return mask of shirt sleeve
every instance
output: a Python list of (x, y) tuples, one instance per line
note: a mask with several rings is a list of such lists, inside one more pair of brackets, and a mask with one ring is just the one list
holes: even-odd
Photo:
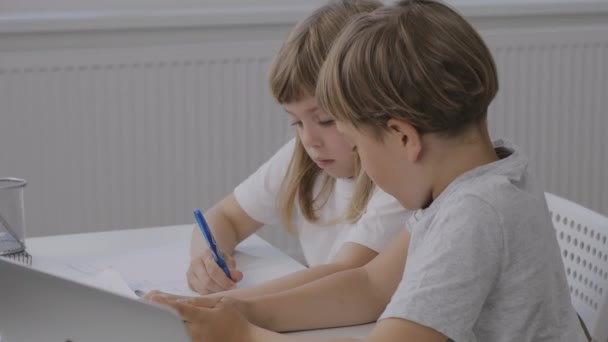
[(285, 176), (291, 160), (295, 146), (295, 138), (288, 142), (252, 174), (235, 188), (234, 193), (237, 201), (242, 208), (250, 217), (259, 222), (265, 224), (277, 224), (280, 222), (279, 210), (276, 204), (276, 200), (279, 188)]
[(365, 212), (350, 231), (343, 242), (353, 242), (367, 247), (379, 253), (384, 250), (389, 243), (405, 228), (405, 223), (412, 212), (404, 208), (395, 198), (376, 187), (376, 188), (368, 204)]
[[(393, 318), (405, 319), (435, 329), (455, 341), (476, 341), (473, 332), (473, 328), (478, 319), (484, 303), (500, 273), (503, 248), (503, 234), (499, 217), (492, 207), (484, 201), (473, 196), (467, 196), (444, 204), (438, 211), (425, 232), (413, 232), (403, 277), (389, 304), (380, 319)], [(416, 239), (414, 234), (424, 234), (422, 238)]]

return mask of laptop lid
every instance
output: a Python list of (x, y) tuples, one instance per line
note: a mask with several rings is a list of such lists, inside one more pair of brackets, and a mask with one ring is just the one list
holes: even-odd
[(190, 340), (182, 320), (171, 309), (154, 304), (128, 298), (33, 269), (29, 267), (0, 258), (0, 342), (117, 342), (121, 341), (130, 342), (138, 341), (155, 342), (185, 342)]

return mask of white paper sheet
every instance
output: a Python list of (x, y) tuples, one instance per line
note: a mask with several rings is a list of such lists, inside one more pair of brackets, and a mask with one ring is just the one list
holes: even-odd
[(139, 298), (129, 286), (123, 278), (121, 274), (114, 270), (110, 269), (107, 269), (102, 271), (91, 277), (87, 278), (83, 281), (86, 284), (118, 294), (134, 299), (138, 299)]
[[(108, 270), (112, 270), (119, 277), (123, 278), (131, 291), (138, 290), (145, 292), (155, 290), (187, 296), (199, 295), (188, 288), (186, 277), (186, 272), (190, 262), (189, 249), (189, 240), (166, 244), (156, 247), (136, 250), (126, 253), (106, 257), (84, 258), (77, 260), (35, 260), (33, 267), (52, 273), (80, 281), (88, 279)], [(236, 287), (249, 287), (303, 268), (296, 262), (290, 259), (278, 258), (276, 254), (263, 243), (252, 243), (239, 246), (235, 257), (238, 269), (243, 272), (244, 276), (243, 280)], [(101, 281), (109, 280), (105, 277), (101, 277)], [(119, 286), (110, 282), (109, 286)]]

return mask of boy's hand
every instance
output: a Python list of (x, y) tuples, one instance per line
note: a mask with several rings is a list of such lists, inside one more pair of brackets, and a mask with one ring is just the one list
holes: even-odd
[(253, 314), (251, 304), (247, 301), (224, 296), (216, 295), (201, 297), (194, 297), (182, 296), (155, 290), (146, 293), (143, 297), (144, 300), (160, 303), (165, 305), (170, 302), (187, 301), (191, 306), (212, 307), (214, 303), (221, 299), (223, 303), (230, 305), (237, 309), (249, 322), (255, 323), (252, 319)]
[[(190, 299), (196, 297), (190, 297), (177, 295), (169, 293), (167, 293), (157, 290), (153, 290), (149, 292), (148, 292), (142, 297), (144, 300), (158, 302), (162, 297), (163, 301), (176, 301), (181, 299), (185, 300)], [(156, 300), (152, 299), (154, 298), (158, 299)]]
[(220, 267), (216, 263), (212, 253), (209, 249), (205, 249), (202, 255), (192, 259), (187, 272), (187, 279), (189, 287), (194, 291), (203, 295), (224, 291), (232, 289), (236, 286), (236, 283), (243, 279), (243, 273), (236, 269), (236, 263), (233, 257), (220, 252), (228, 266), (232, 279), (228, 278)]
[(201, 341), (210, 342), (218, 341), (225, 342), (241, 342), (251, 340), (253, 335), (253, 325), (246, 320), (237, 307), (239, 302), (228, 297), (212, 298), (179, 298), (175, 296), (167, 296), (158, 293), (155, 295), (150, 295), (149, 300), (169, 306), (176, 310), (184, 321), (193, 342), (197, 342)]

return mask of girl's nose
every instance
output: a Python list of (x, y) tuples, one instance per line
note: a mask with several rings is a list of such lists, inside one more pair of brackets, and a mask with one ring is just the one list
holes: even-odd
[(317, 148), (322, 146), (323, 144), (323, 140), (321, 135), (317, 130), (304, 127), (303, 127), (300, 132), (300, 141), (301, 139), (303, 145), (308, 148)]

